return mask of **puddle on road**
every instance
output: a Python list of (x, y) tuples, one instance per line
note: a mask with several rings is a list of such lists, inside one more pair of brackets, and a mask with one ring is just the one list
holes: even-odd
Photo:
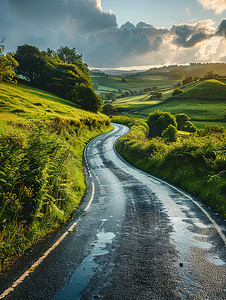
[[(189, 254), (189, 249), (192, 247), (199, 247), (205, 249), (210, 249), (212, 246), (210, 242), (200, 240), (199, 241), (197, 237), (205, 237), (201, 234), (196, 234), (192, 232), (188, 229), (188, 226), (184, 221), (185, 218), (175, 217), (171, 217), (170, 219), (174, 229), (171, 235), (176, 244), (176, 246), (180, 253), (185, 257), (188, 252)], [(202, 224), (203, 228), (205, 228), (204, 226), (206, 225)], [(201, 228), (201, 222), (199, 225), (200, 225)]]
[(218, 257), (217, 256), (213, 256), (207, 255), (208, 258), (214, 265), (219, 266), (224, 266), (225, 264), (225, 262)]
[(97, 268), (100, 270), (99, 264), (95, 261), (95, 257), (105, 255), (110, 252), (106, 249), (107, 244), (111, 244), (115, 236), (115, 234), (111, 232), (106, 232), (102, 231), (97, 234), (97, 238), (98, 238), (95, 242), (91, 244), (92, 250), (90, 254), (83, 261), (76, 270), (72, 276), (69, 284), (67, 285), (59, 292), (56, 295), (53, 299), (56, 300), (63, 300), (61, 299), (73, 300), (80, 299), (83, 291), (85, 287), (89, 282), (91, 278), (95, 275)]

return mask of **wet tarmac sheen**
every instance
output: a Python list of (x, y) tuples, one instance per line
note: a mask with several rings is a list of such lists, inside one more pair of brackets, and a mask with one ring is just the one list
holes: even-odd
[(122, 161), (114, 150), (114, 142), (128, 130), (125, 126), (114, 124), (114, 130), (97, 138), (90, 142), (85, 151), (84, 158), (85, 172), (87, 183), (87, 193), (81, 205), (70, 222), (56, 232), (48, 236), (33, 249), (20, 258), (13, 266), (0, 276), (0, 295), (16, 281), (36, 261), (76, 222), (76, 226), (65, 237), (55, 249), (13, 290), (4, 299), (27, 300), (46, 300), (50, 299), (59, 300), (93, 299), (126, 300), (194, 299), (198, 300), (209, 299), (217, 300), (226, 299), (226, 268), (225, 221), (206, 207), (186, 193), (168, 184), (134, 168)]

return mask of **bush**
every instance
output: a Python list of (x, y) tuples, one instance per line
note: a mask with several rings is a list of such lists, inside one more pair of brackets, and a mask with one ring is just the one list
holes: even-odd
[(156, 92), (151, 95), (151, 99), (161, 99), (163, 96), (164, 95), (160, 92)]
[(176, 127), (171, 124), (167, 127), (167, 129), (163, 131), (162, 136), (164, 139), (165, 140), (168, 142), (176, 142), (178, 138), (178, 132)]
[(116, 109), (114, 105), (110, 104), (105, 104), (103, 108), (103, 112), (106, 113), (113, 113), (115, 110)]
[(204, 129), (205, 133), (207, 134), (222, 133), (224, 132), (224, 128), (223, 126), (215, 125), (206, 125)]
[(149, 114), (148, 118), (147, 123), (149, 127), (149, 137), (152, 137), (161, 136), (163, 131), (171, 124), (176, 127), (177, 127), (177, 124), (175, 116), (174, 116), (169, 112), (165, 112), (157, 110)]
[(179, 88), (174, 89), (174, 92), (172, 94), (172, 96), (174, 96), (184, 93), (184, 91)]
[(176, 120), (178, 124), (178, 130), (186, 131), (191, 132), (195, 132), (196, 130), (196, 128), (194, 124), (190, 122), (190, 117), (183, 113), (182, 113), (175, 115), (176, 119)]

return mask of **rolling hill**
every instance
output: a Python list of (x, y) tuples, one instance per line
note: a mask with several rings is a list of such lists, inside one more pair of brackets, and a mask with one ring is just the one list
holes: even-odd
[(143, 109), (138, 109), (136, 112), (133, 108), (131, 112), (126, 112), (130, 116), (146, 119), (149, 113), (157, 109), (165, 111), (169, 111), (173, 114), (184, 113), (191, 117), (192, 121), (198, 121), (194, 124), (199, 127), (203, 127), (205, 123), (208, 124), (217, 124), (225, 126), (226, 106), (226, 84), (217, 80), (208, 80), (206, 81), (198, 82), (187, 85), (183, 87), (184, 93), (174, 97), (170, 97), (156, 105), (147, 107)]
[(31, 123), (45, 121), (52, 122), (57, 117), (70, 121), (83, 120), (88, 118), (97, 120), (99, 122), (103, 122), (107, 121), (107, 117), (99, 113), (97, 114), (80, 109), (73, 103), (48, 92), (20, 84), (16, 85), (1, 83), (0, 86), (0, 133), (4, 131), (3, 128), (9, 131), (11, 121), (23, 123)]
[(212, 80), (208, 80), (199, 82), (187, 90), (187, 87), (183, 94), (180, 95), (183, 97), (200, 97), (217, 98), (226, 98), (226, 84), (217, 80), (213, 79)]

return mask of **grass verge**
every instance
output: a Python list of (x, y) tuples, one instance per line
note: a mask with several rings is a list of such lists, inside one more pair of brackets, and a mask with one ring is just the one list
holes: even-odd
[(170, 182), (192, 194), (198, 196), (202, 201), (224, 217), (226, 217), (226, 203), (225, 199), (226, 191), (226, 134), (225, 130), (222, 132), (200, 131), (200, 134), (179, 135), (179, 141), (172, 143), (167, 143), (161, 138), (147, 139), (147, 127), (144, 121), (122, 117), (116, 117), (111, 120), (128, 126), (132, 129), (116, 143), (116, 148), (122, 157), (137, 167), (154, 175), (162, 178)]
[(96, 114), (78, 109), (71, 103), (48, 93), (25, 86), (14, 86), (6, 84), (0, 84), (1, 97), (0, 118), (0, 234), (0, 271), (6, 266), (49, 232), (66, 221), (78, 206), (84, 194), (86, 188), (84, 179), (82, 158), (85, 145), (93, 138), (102, 133), (109, 131), (111, 127), (108, 117), (101, 114)]

